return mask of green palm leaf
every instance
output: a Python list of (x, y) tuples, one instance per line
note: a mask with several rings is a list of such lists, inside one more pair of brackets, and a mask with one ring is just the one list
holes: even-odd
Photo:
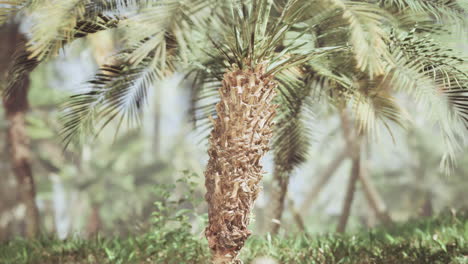
[(389, 69), (386, 77), (394, 88), (401, 91), (406, 91), (425, 107), (427, 117), (436, 122), (445, 138), (447, 151), (442, 163), (443, 168), (450, 169), (455, 161), (456, 152), (463, 148), (460, 142), (464, 142), (468, 126), (467, 117), (468, 102), (466, 97), (468, 92), (468, 76), (463, 69), (464, 60), (456, 56), (449, 50), (443, 48), (427, 36), (419, 37), (413, 31), (409, 34), (402, 34), (392, 38), (394, 45), (394, 55), (397, 62)]
[(157, 81), (163, 78), (163, 74), (155, 63), (153, 59), (149, 58), (142, 61), (139, 65), (131, 67), (122, 65), (120, 66), (107, 65), (102, 67), (94, 79), (89, 82), (91, 86), (88, 91), (71, 97), (63, 106), (63, 113), (62, 120), (64, 127), (61, 133), (66, 146), (73, 141), (79, 140), (80, 135), (94, 134), (97, 135), (101, 129), (114, 119), (119, 119), (119, 127), (125, 118), (130, 126), (138, 122), (140, 113), (147, 99), (147, 90), (153, 86)]
[(381, 0), (380, 2), (384, 5), (396, 6), (400, 10), (406, 10), (408, 9), (415, 13), (423, 13), (428, 14), (432, 17), (437, 21), (452, 23), (463, 23), (466, 19), (466, 14), (462, 7), (458, 4), (456, 0), (433, 0), (429, 1), (425, 0)]
[[(66, 40), (62, 38), (58, 38), (57, 40), (52, 40), (44, 49), (40, 51), (41, 57), (37, 52), (35, 56), (33, 52), (34, 47), (30, 47), (31, 40), (25, 44), (26, 49), (17, 50), (13, 57), (13, 63), (9, 71), (8, 83), (4, 93), (5, 96), (9, 96), (16, 86), (18, 81), (22, 80), (23, 76), (30, 73), (41, 62), (49, 56), (56, 52), (65, 45)], [(90, 34), (107, 29), (116, 27), (120, 19), (114, 17), (98, 14), (95, 20), (81, 20), (77, 22), (74, 28), (71, 32), (73, 32), (73, 36), (67, 41), (84, 37)]]
[(365, 2), (361, 2), (344, 0), (329, 0), (335, 5), (342, 9), (344, 19), (348, 22), (349, 28), (349, 43), (353, 46), (357, 63), (357, 67), (371, 76), (376, 76), (384, 73), (385, 64), (391, 62), (391, 58), (386, 43), (389, 37), (389, 33), (385, 29), (385, 25), (394, 23), (390, 14), (376, 5)]
[(7, 21), (7, 20), (15, 15), (27, 4), (28, 0), (3, 0), (5, 1), (0, 1), (0, 26)]
[(352, 98), (352, 105), (354, 114), (356, 118), (356, 123), (358, 131), (363, 132), (371, 138), (379, 138), (379, 131), (378, 127), (380, 121), (395, 141), (395, 139), (392, 134), (391, 123), (395, 124), (403, 128), (407, 128), (409, 123), (409, 116), (397, 103), (394, 97), (382, 91), (380, 93), (370, 96), (359, 93)]
[(279, 85), (278, 90), (280, 91), (277, 102), (280, 106), (277, 110), (277, 115), (275, 119), (274, 135), (272, 141), (272, 148), (274, 155), (274, 160), (276, 168), (280, 170), (280, 174), (288, 176), (291, 171), (306, 160), (311, 143), (313, 126), (311, 124), (314, 117), (310, 107), (311, 103), (307, 101), (312, 101), (311, 92), (314, 88), (312, 84), (312, 78), (305, 78), (304, 73), (297, 68), (291, 68), (277, 74), (277, 78)]

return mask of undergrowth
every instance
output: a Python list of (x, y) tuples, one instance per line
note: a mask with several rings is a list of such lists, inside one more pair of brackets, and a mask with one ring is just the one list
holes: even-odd
[[(447, 264), (468, 263), (468, 211), (448, 211), (436, 217), (419, 220), (411, 220), (405, 223), (400, 223), (388, 228), (381, 228), (344, 235), (334, 234), (323, 235), (297, 234), (286, 236), (253, 236), (249, 239), (240, 256), (246, 263), (252, 263), (256, 257), (269, 256), (281, 263), (324, 263), (328, 264), (339, 263), (356, 263), (401, 264), (410, 263)], [(191, 220), (195, 214), (193, 209), (179, 209), (183, 203), (183, 208), (193, 208), (193, 192), (194, 182), (187, 177), (178, 182), (188, 187), (187, 194), (175, 200), (171, 197), (175, 186), (159, 186), (157, 191), (161, 199), (155, 203), (156, 208), (153, 217), (153, 226), (150, 232), (130, 238), (106, 238), (98, 237), (89, 240), (77, 239), (60, 240), (46, 237), (34, 241), (19, 239), (0, 244), (0, 264), (33, 264), (78, 263), (82, 264), (127, 263), (188, 264), (209, 263), (209, 254), (206, 241), (201, 235), (192, 234)]]

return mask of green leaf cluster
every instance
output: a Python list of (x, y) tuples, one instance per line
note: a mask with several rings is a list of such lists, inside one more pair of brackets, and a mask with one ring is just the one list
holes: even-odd
[(120, 50), (99, 71), (82, 92), (70, 98), (63, 108), (63, 137), (66, 144), (96, 133), (112, 121), (137, 123), (149, 89), (153, 89), (163, 79), (177, 72), (185, 74), (193, 99), (193, 119), (208, 127), (207, 117), (212, 116), (217, 98), (217, 90), (225, 72), (234, 68), (254, 67), (258, 63), (268, 63), (267, 73), (273, 76), (279, 84), (277, 131), (273, 146), (278, 163), (288, 171), (306, 159), (314, 122), (308, 110), (319, 104), (330, 105), (340, 111), (351, 108), (359, 132), (377, 138), (381, 126), (391, 132), (394, 124), (405, 128), (412, 124), (412, 119), (397, 98), (403, 93), (422, 106), (446, 139), (446, 154), (442, 160), (442, 167), (449, 169), (454, 162), (455, 153), (464, 148), (467, 124), (467, 76), (463, 58), (433, 39), (440, 34), (466, 27), (465, 10), (454, 0), (389, 0), (367, 1), (341, 0), (246, 0), (233, 1), (193, 0), (132, 1), (76, 0), (31, 1), (9, 1), (0, 6), (1, 15), (25, 12), (32, 19), (31, 36), (24, 50), (19, 52), (10, 74), (10, 82), (6, 90), (7, 95), (21, 77), (42, 61), (57, 54), (64, 45), (76, 39), (101, 30), (116, 29), (121, 37)]

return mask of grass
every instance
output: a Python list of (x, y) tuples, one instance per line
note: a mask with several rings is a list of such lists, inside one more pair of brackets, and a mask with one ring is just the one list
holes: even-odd
[[(263, 237), (252, 236), (242, 251), (241, 256), (245, 263), (251, 263), (256, 257), (270, 256), (282, 263), (360, 263), (397, 264), (414, 263), (443, 264), (468, 263), (468, 212), (459, 212), (455, 214), (446, 212), (436, 217), (422, 220), (412, 220), (405, 223), (400, 223), (388, 228), (378, 228), (368, 231), (360, 231), (353, 234), (332, 234), (315, 236), (310, 234), (301, 234), (284, 237), (267, 236)], [(153, 231), (133, 238), (98, 238), (91, 240), (74, 239), (62, 241), (50, 238), (45, 238), (34, 241), (19, 239), (0, 245), (0, 264), (13, 264), (32, 263), (36, 264), (75, 263), (89, 264), (94, 263), (165, 263), (170, 264), (209, 263), (209, 254), (205, 240), (191, 234), (187, 218), (181, 212), (170, 220), (177, 221), (179, 226), (168, 227), (166, 219), (159, 214), (155, 215), (155, 227)]]

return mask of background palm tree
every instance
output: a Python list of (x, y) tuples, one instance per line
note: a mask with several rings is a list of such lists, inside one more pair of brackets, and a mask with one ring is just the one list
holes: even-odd
[[(28, 40), (24, 34), (20, 32), (21, 21), (13, 22), (7, 22), (7, 13), (4, 13), (5, 10), (14, 11), (26, 6), (26, 1), (10, 1), (7, 3), (1, 3), (8, 6), (2, 8), (0, 14), (0, 23), (7, 23), (3, 27), (6, 33), (5, 38), (10, 40), (7, 44), (3, 46), (2, 54), (4, 62), (9, 62), (3, 64), (0, 72), (5, 75), (6, 85), (1, 87), (4, 91), (3, 105), (4, 105), (6, 116), (10, 123), (10, 130), (8, 134), (8, 139), (12, 160), (12, 167), (17, 179), (21, 198), (26, 206), (26, 233), (28, 237), (35, 237), (39, 232), (40, 227), (39, 218), (39, 211), (36, 204), (35, 185), (31, 167), (31, 154), (29, 148), (29, 140), (26, 133), (25, 120), (25, 114), (29, 107), (28, 102), (29, 76), (39, 63), (43, 60), (51, 53), (57, 53), (59, 48), (67, 41), (59, 37), (58, 39), (42, 45), (39, 55), (32, 52), (30, 43), (37, 40)], [(94, 33), (101, 30), (114, 25), (115, 21), (102, 15), (98, 15), (98, 20), (92, 22), (86, 20), (77, 22), (72, 38), (75, 39), (83, 37), (90, 33)], [(30, 5), (35, 7), (35, 2), (31, 2)]]
[[(25, 72), (21, 76), (17, 76), (17, 80), (15, 84), (14, 90), (9, 97), (5, 97), (3, 101), (3, 106), (5, 110), (5, 116), (8, 123), (7, 141), (10, 154), (11, 166), (17, 181), (17, 189), (20, 198), (26, 209), (25, 226), (26, 224), (26, 237), (33, 238), (38, 234), (40, 222), (39, 219), (39, 211), (36, 204), (36, 187), (32, 172), (31, 161), (31, 156), (29, 144), (29, 138), (26, 133), (25, 115), (29, 107), (28, 98), (29, 82), (29, 72)], [(0, 33), (2, 38), (6, 40), (0, 48), (0, 80), (5, 81), (8, 79), (7, 73), (15, 50), (20, 53), (25, 51), (25, 36), (20, 31), (20, 27), (19, 23), (11, 23), (2, 27)]]
[[(26, 54), (18, 58), (12, 71), (10, 84), (6, 91), (6, 97), (12, 94), (14, 84), (27, 66), (44, 60), (56, 54), (65, 43), (84, 35), (109, 28), (120, 27), (127, 32), (123, 43), (124, 47), (115, 57), (115, 64), (102, 67), (85, 91), (71, 98), (64, 108), (64, 142), (68, 144), (84, 135), (96, 133), (115, 118), (121, 124), (125, 119), (130, 123), (136, 121), (146, 99), (147, 90), (151, 85), (176, 71), (185, 72), (193, 81), (194, 98), (215, 96), (220, 102), (201, 107), (204, 116), (212, 118), (213, 128), (210, 139), (209, 160), (205, 174), (209, 209), (209, 223), (206, 232), (214, 263), (233, 263), (250, 233), (247, 227), (252, 206), (259, 193), (262, 168), (259, 161), (266, 153), (274, 130), (273, 121), (276, 111), (279, 125), (282, 118), (294, 117), (306, 98), (311, 80), (322, 82), (315, 94), (326, 94), (332, 103), (344, 108), (352, 104), (357, 123), (357, 131), (372, 137), (376, 130), (376, 120), (391, 121), (400, 124), (406, 121), (404, 113), (397, 105), (392, 95), (394, 91), (408, 91), (422, 102), (429, 102), (434, 114), (447, 138), (448, 162), (456, 150), (461, 125), (466, 123), (466, 75), (458, 67), (459, 60), (447, 51), (441, 52), (436, 43), (425, 38), (423, 32), (432, 31), (431, 22), (446, 18), (456, 20), (460, 15), (454, 2), (439, 2), (435, 5), (421, 1), (383, 1), (375, 3), (350, 1), (308, 1), (302, 0), (280, 1), (176, 1), (172, 0), (132, 2), (122, 1), (86, 1), (68, 0), (60, 3), (37, 5), (35, 0), (25, 6), (32, 8), (34, 25)], [(302, 152), (285, 151), (282, 147), (303, 146), (304, 137), (281, 132), (285, 140), (277, 140), (276, 178), (281, 180), (294, 167), (280, 161), (299, 164), (302, 159)], [(422, 11), (416, 24), (410, 11)], [(281, 190), (286, 191), (284, 179)], [(54, 18), (46, 21), (43, 16)], [(288, 127), (298, 129), (297, 124)]]
[[(341, 100), (345, 99), (345, 105), (353, 105), (354, 114), (358, 117), (357, 129), (362, 133), (375, 134), (375, 119), (383, 119), (383, 124), (389, 129), (387, 121), (393, 121), (403, 127), (407, 126), (406, 115), (395, 102), (392, 95), (383, 91), (413, 90), (417, 82), (402, 80), (407, 79), (400, 70), (402, 64), (414, 72), (418, 72), (421, 81), (427, 83), (427, 76), (431, 73), (427, 69), (439, 69), (441, 74), (458, 62), (458, 58), (445, 55), (446, 59), (454, 59), (450, 64), (437, 60), (428, 60), (438, 48), (428, 49), (422, 48), (437, 44), (421, 44), (424, 42), (411, 40), (415, 36), (423, 36), (427, 39), (431, 36), (437, 36), (444, 30), (450, 31), (455, 26), (464, 25), (463, 10), (455, 1), (436, 1), (429, 3), (422, 1), (378, 1), (374, 3), (343, 1), (329, 1), (330, 7), (323, 9), (320, 23), (311, 26), (316, 36), (316, 46), (329, 45), (330, 34), (335, 42), (339, 39), (344, 42), (348, 40), (355, 49), (355, 58), (353, 63), (348, 56), (340, 57), (329, 64), (327, 70), (335, 71), (331, 77), (320, 72), (308, 77), (314, 79), (310, 83), (315, 85), (323, 83), (323, 79), (335, 82), (342, 88), (335, 89)], [(293, 168), (301, 164), (307, 151), (307, 145), (303, 144), (305, 136), (304, 130), (300, 129), (301, 121), (290, 117), (286, 119), (290, 126), (280, 123), (279, 133), (287, 135), (288, 139), (278, 140), (287, 146), (276, 153), (273, 184), (276, 188), (272, 196), (272, 217), (275, 221), (270, 230), (274, 233), (278, 232), (280, 222), (290, 174)], [(453, 104), (460, 126), (466, 118), (466, 111), (457, 106), (464, 100), (463, 89), (451, 89), (457, 96), (453, 97), (439, 98), (430, 97), (433, 91), (425, 92), (418, 88), (418, 93), (425, 93), (424, 100), (436, 105), (445, 104), (445, 100), (454, 100)], [(402, 54), (394, 51), (395, 45), (407, 51), (405, 47), (412, 46), (425, 54), (411, 54), (417, 62), (412, 64), (403, 61)], [(445, 131), (446, 139), (450, 142), (444, 166), (448, 168), (454, 155), (453, 150), (457, 147), (451, 132)], [(288, 157), (303, 157), (295, 163), (290, 160), (278, 158), (278, 154)], [(362, 83), (352, 81), (366, 75), (371, 79)], [(406, 43), (398, 43), (395, 34), (400, 34)], [(296, 105), (302, 105), (303, 96), (296, 96)], [(342, 67), (344, 61), (356, 66)], [(344, 154), (337, 157), (337, 162), (345, 158)], [(458, 73), (452, 72), (454, 78), (460, 78)], [(446, 27), (442, 29), (440, 22), (445, 23)], [(420, 69), (421, 63), (426, 64), (425, 68)], [(443, 118), (436, 117), (440, 122), (444, 123)], [(349, 183), (354, 187), (354, 180)], [(435, 78), (436, 83), (442, 80)], [(369, 112), (374, 112), (371, 118)], [(441, 124), (442, 128), (448, 124)], [(351, 193), (346, 197), (352, 197)], [(322, 3), (327, 1), (317, 1)], [(284, 168), (282, 172), (279, 168)]]

